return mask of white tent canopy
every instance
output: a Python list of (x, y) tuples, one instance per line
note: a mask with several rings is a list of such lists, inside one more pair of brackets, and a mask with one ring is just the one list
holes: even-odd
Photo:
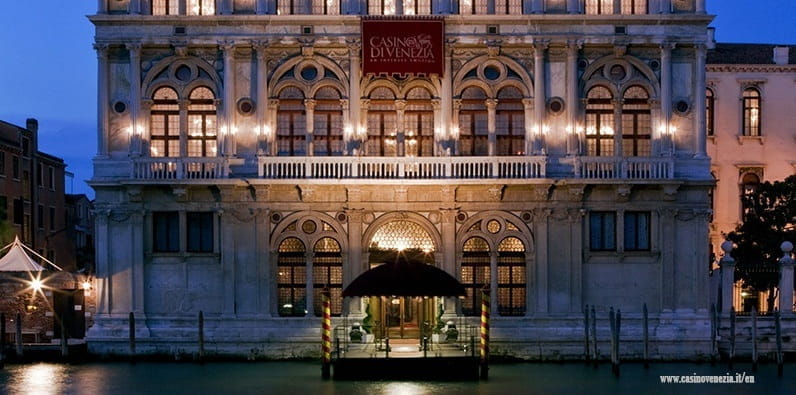
[(42, 271), (46, 269), (31, 258), (26, 250), (42, 260), (41, 261), (50, 265), (59, 271), (63, 270), (22, 243), (17, 236), (13, 242), (6, 246), (0, 249), (0, 253), (8, 249), (7, 253), (0, 259), (0, 272), (23, 272)]

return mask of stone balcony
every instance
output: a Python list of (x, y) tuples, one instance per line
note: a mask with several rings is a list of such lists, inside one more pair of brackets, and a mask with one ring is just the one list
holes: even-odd
[[(441, 180), (519, 180), (557, 178), (571, 178), (591, 180), (665, 180), (674, 179), (674, 159), (670, 157), (574, 157), (566, 162), (571, 164), (551, 175), (548, 169), (553, 168), (550, 157), (543, 156), (449, 157), (310, 157), (256, 156), (250, 163), (256, 166), (256, 178), (271, 180)], [(247, 177), (252, 179), (255, 175), (251, 166), (236, 167), (245, 163), (242, 158), (212, 157), (154, 158), (150, 157), (132, 158), (130, 179), (138, 181), (172, 181), (211, 180)]]

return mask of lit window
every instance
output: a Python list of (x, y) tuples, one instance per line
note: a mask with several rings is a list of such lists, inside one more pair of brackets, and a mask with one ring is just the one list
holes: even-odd
[(650, 251), (650, 212), (626, 212), (624, 216), (624, 249), (628, 251)]
[(343, 275), (341, 247), (337, 241), (329, 237), (325, 237), (316, 242), (313, 252), (313, 306), (315, 316), (322, 316), (322, 302), (321, 293), (324, 288), (328, 288), (330, 292), (331, 304), (331, 314), (338, 317), (342, 312), (342, 279)]
[(369, 15), (396, 15), (396, 6), (395, 2), (401, 0), (367, 0), (367, 7)]
[(614, 0), (586, 0), (585, 4), (585, 8), (586, 14), (595, 15), (610, 14), (614, 14)]
[(648, 14), (648, 0), (621, 0), (621, 13), (626, 15), (631, 14)]
[(595, 251), (616, 251), (615, 236), (616, 231), (615, 226), (615, 213), (611, 212), (591, 212), (589, 218), (590, 250)]
[(498, 103), (496, 107), (496, 151), (498, 156), (525, 155), (525, 126), (524, 121), (525, 115), (521, 92), (516, 87), (507, 87), (502, 89), (498, 93)]
[(715, 98), (712, 89), (706, 89), (706, 132), (708, 136), (713, 136), (715, 132), (714, 128), (715, 116)]
[(434, 122), (433, 115), (433, 108), (431, 100), (431, 95), (426, 89), (417, 87), (411, 90), (407, 95), (407, 103), (404, 114), (405, 150), (406, 156), (433, 156)]
[(432, 12), (432, 4), (430, 0), (400, 0), (403, 1), (403, 15), (430, 15)]
[(587, 95), (586, 114), (586, 129), (587, 155), (592, 156), (610, 156), (614, 155), (614, 110), (613, 97), (610, 91), (606, 87), (597, 86), (590, 89)]
[(370, 95), (370, 103), (367, 114), (367, 140), (365, 144), (365, 154), (372, 156), (397, 156), (397, 112), (395, 104), (395, 96), (394, 92), (387, 88), (381, 87), (373, 90)]
[(497, 288), (498, 311), (501, 316), (520, 316), (524, 315), (526, 308), (526, 274), (525, 247), (523, 242), (519, 239), (515, 237), (507, 237), (501, 241), (498, 247)]
[(329, 87), (320, 88), (316, 93), (315, 98), (316, 105), (313, 114), (314, 118), (313, 127), (313, 152), (315, 156), (338, 156), (342, 155), (344, 149), (343, 132), (342, 121), (343, 123), (343, 113), (340, 94), (336, 89)]
[[(466, 15), (480, 15), (487, 14), (487, 0), (458, 0), (459, 8), (459, 14)], [(496, 3), (496, 8), (500, 8), (497, 5)]]
[(463, 252), (461, 264), (461, 275), (460, 280), (466, 291), (466, 295), (462, 302), (462, 313), (467, 316), (476, 316), (480, 314), (481, 304), (481, 289), (490, 286), (490, 251), (487, 241), (479, 237), (472, 237), (465, 242), (463, 246)]
[(516, 15), (522, 14), (522, 0), (495, 0), (495, 14)]
[(306, 129), (306, 121), (304, 101), (304, 95), (298, 88), (292, 87), (287, 87), (280, 92), (279, 97), (279, 103), (277, 111), (277, 138), (278, 155), (283, 156), (303, 156), (307, 154)]
[(460, 154), (463, 156), (484, 156), (488, 155), (488, 113), (486, 107), (486, 93), (481, 89), (477, 87), (467, 87), (462, 93), (462, 105), (459, 114), (459, 142)]
[(743, 93), (743, 136), (761, 136), (760, 124), (761, 110), (761, 101), (760, 92), (754, 88), (746, 88)]
[(188, 150), (188, 156), (197, 157), (213, 157), (217, 156), (217, 123), (215, 99), (212, 91), (205, 87), (198, 87), (191, 92), (188, 110), (188, 134), (187, 138)]
[(759, 187), (761, 181), (758, 175), (751, 173), (747, 173), (742, 177), (741, 184), (741, 207), (743, 216), (744, 215), (754, 208), (754, 197)]
[(319, 15), (340, 15), (340, 0), (312, 0), (312, 14)]
[(177, 15), (179, 10), (179, 0), (152, 0), (151, 7), (152, 15)]
[(187, 0), (187, 7), (188, 15), (215, 15), (215, 0)]
[(165, 87), (159, 89), (154, 93), (151, 111), (150, 130), (151, 130), (150, 153), (151, 157), (176, 157), (180, 156), (180, 130), (178, 97), (176, 92), (170, 88)]
[(277, 278), (278, 298), (278, 312), (280, 316), (306, 316), (306, 259), (305, 255), (306, 249), (303, 243), (298, 238), (287, 238), (281, 242), (278, 248)]
[(637, 86), (632, 86), (626, 90), (624, 97), (622, 108), (622, 139), (623, 147), (622, 151), (624, 156), (649, 156), (651, 152), (651, 107), (649, 103), (649, 96), (645, 89)]

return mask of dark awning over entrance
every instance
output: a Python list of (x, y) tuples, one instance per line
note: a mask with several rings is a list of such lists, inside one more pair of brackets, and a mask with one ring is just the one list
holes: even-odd
[(404, 257), (400, 257), (394, 262), (384, 264), (364, 272), (345, 288), (342, 294), (343, 297), (361, 296), (465, 296), (466, 292), (464, 287), (453, 277), (446, 272), (431, 265), (418, 262), (407, 261)]

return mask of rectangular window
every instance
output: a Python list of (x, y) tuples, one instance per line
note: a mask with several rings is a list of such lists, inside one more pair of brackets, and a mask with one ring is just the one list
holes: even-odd
[(589, 217), (590, 245), (590, 250), (595, 251), (615, 251), (616, 249), (615, 235), (616, 231), (615, 226), (615, 212), (591, 212)]
[(48, 183), (49, 189), (54, 191), (55, 189), (55, 176), (54, 169), (51, 165), (48, 169)]
[(5, 152), (0, 152), (0, 176), (5, 176)]
[(317, 15), (340, 15), (340, 0), (312, 0), (312, 14)]
[(55, 207), (50, 207), (49, 210), (49, 230), (51, 231), (55, 231), (56, 226), (55, 225), (56, 220), (55, 217)]
[(28, 139), (26, 138), (22, 138), (22, 153), (23, 157), (29, 157), (30, 153), (30, 143)]
[(14, 179), (18, 180), (19, 178), (20, 172), (20, 168), (19, 157), (17, 156), (13, 156), (12, 159), (12, 174)]
[(7, 212), (7, 197), (5, 196), (0, 196), (0, 221), (4, 221), (8, 219)]
[(36, 183), (37, 181), (37, 186), (42, 187), (44, 182), (44, 177), (43, 166), (40, 162), (37, 165), (37, 178)]
[(167, 212), (153, 212), (153, 252), (179, 252), (179, 214), (175, 211), (169, 211)]
[(215, 0), (187, 0), (187, 11), (188, 15), (215, 15)]
[(37, 223), (38, 229), (44, 229), (44, 206), (42, 205), (38, 205), (37, 208)]
[(21, 225), (23, 222), (23, 203), (21, 199), (14, 199), (13, 202), (13, 217), (14, 224)]
[(626, 212), (624, 218), (624, 249), (627, 251), (650, 251), (650, 212)]
[(187, 252), (213, 252), (214, 248), (213, 227), (213, 212), (190, 212), (186, 214), (187, 230)]
[(152, 0), (151, 10), (153, 15), (177, 15), (179, 8), (179, 0)]
[(585, 0), (585, 13), (591, 15), (614, 14), (614, 0)]
[(621, 10), (622, 14), (647, 14), (648, 10), (648, 0), (621, 0)]

